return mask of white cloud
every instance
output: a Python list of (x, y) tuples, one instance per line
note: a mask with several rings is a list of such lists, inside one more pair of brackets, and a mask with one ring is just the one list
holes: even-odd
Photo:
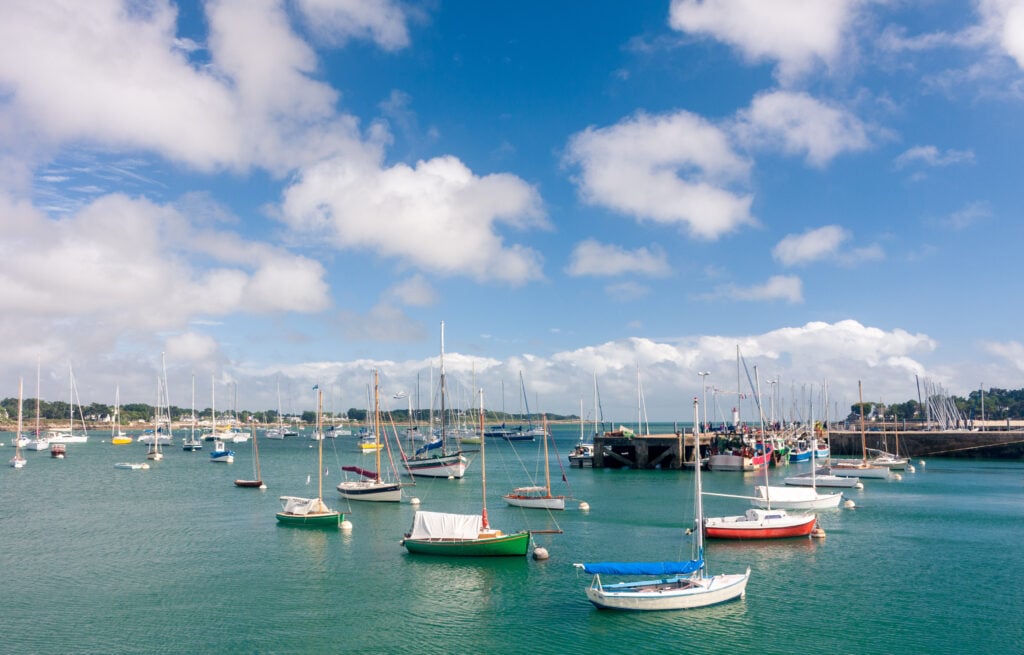
[(778, 148), (789, 155), (804, 155), (809, 165), (819, 167), (826, 165), (839, 154), (864, 150), (871, 146), (868, 127), (854, 115), (842, 108), (816, 99), (803, 92), (774, 91), (760, 94), (754, 99), (749, 108), (738, 113), (734, 129), (738, 139), (752, 147)]
[(165, 350), (167, 357), (176, 362), (191, 363), (209, 362), (216, 359), (219, 351), (219, 346), (213, 337), (192, 331), (188, 331), (168, 338), (165, 345)]
[(982, 19), (982, 27), (985, 33), (991, 36), (991, 40), (1008, 56), (1012, 58), (1020, 68), (1024, 68), (1024, 5), (1018, 0), (979, 0), (978, 9)]
[(619, 302), (626, 302), (633, 301), (647, 296), (650, 292), (650, 288), (644, 285), (630, 281), (608, 285), (604, 290), (612, 300)]
[(709, 297), (722, 297), (734, 300), (745, 301), (765, 301), (784, 300), (789, 303), (796, 304), (803, 302), (802, 287), (802, 280), (796, 276), (789, 276), (777, 275), (769, 278), (765, 283), (746, 287), (742, 287), (734, 285), (724, 285), (716, 289)]
[(973, 151), (948, 149), (943, 152), (933, 145), (925, 145), (910, 148), (899, 155), (894, 162), (897, 169), (901, 169), (919, 163), (926, 166), (937, 167), (959, 164), (975, 164), (975, 157)]
[(34, 157), (64, 143), (113, 149), (150, 151), (202, 171), (263, 167), (278, 174), (359, 141), (353, 119), (335, 114), (336, 91), (312, 77), (319, 65), (314, 52), (289, 29), (287, 12), (279, 2), (226, 0), (206, 4), (209, 31), (209, 62), (193, 61), (197, 53), (183, 47), (176, 34), (176, 9), (169, 3), (149, 3), (144, 11), (126, 11), (120, 0), (100, 0), (56, 6), (32, 2), (0, 2), (0, 83), (6, 91), (0, 106), (0, 135), (7, 146)]
[(628, 274), (651, 276), (664, 276), (672, 272), (665, 253), (660, 247), (640, 248), (628, 251), (614, 244), (603, 244), (591, 238), (578, 244), (572, 252), (567, 270), (568, 274), (574, 276), (614, 276)]
[(395, 50), (406, 47), (410, 42), (406, 22), (407, 17), (402, 5), (389, 0), (298, 0), (297, 5), (307, 21), (309, 26), (321, 39), (333, 44), (340, 44), (351, 38), (365, 38), (373, 40), (377, 45), (386, 50)]
[(850, 233), (839, 225), (830, 225), (806, 231), (801, 234), (792, 234), (785, 237), (774, 247), (772, 254), (774, 258), (785, 266), (793, 266), (811, 262), (835, 255), (842, 243), (850, 237)]
[(954, 230), (963, 230), (973, 226), (979, 222), (992, 216), (992, 210), (988, 203), (982, 202), (974, 202), (968, 204), (947, 216), (939, 219), (937, 223), (946, 228)]
[(589, 204), (604, 206), (639, 219), (686, 226), (691, 234), (699, 238), (715, 239), (755, 220), (750, 214), (751, 197), (731, 190), (727, 186), (746, 179), (750, 164), (733, 151), (726, 133), (697, 115), (684, 111), (653, 116), (641, 112), (610, 127), (600, 128), (591, 127), (572, 136), (567, 147), (566, 162), (580, 166), (580, 174), (575, 180), (581, 197)]
[(497, 230), (498, 224), (520, 229), (546, 226), (538, 192), (521, 179), (509, 174), (474, 175), (459, 159), (449, 156), (419, 162), (413, 167), (403, 164), (383, 169), (367, 148), (364, 156), (326, 160), (303, 170), (298, 180), (285, 191), (281, 218), (294, 230), (321, 235), (337, 248), (368, 248), (385, 257), (394, 257), (423, 270), (445, 275), (467, 275), (479, 280), (497, 280), (517, 284), (543, 278), (541, 258), (537, 251), (518, 245), (506, 245)]
[(745, 58), (755, 63), (767, 60), (779, 62), (778, 75), (782, 81), (789, 81), (807, 72), (817, 64), (830, 65), (841, 54), (845, 36), (854, 18), (860, 0), (775, 0), (768, 2), (761, 0), (672, 0), (668, 22), (673, 29), (693, 34), (708, 35), (738, 49)]

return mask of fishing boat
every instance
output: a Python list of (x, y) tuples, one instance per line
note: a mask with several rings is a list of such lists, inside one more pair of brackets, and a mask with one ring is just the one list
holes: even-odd
[[(341, 512), (330, 509), (323, 501), (322, 494), (323, 462), (323, 442), (321, 438), (318, 442), (318, 456), (317, 460), (318, 478), (318, 495), (314, 498), (310, 498), (291, 496), (280, 496), (283, 506), (282, 511), (277, 513), (276, 517), (279, 523), (288, 525), (314, 527), (340, 527), (346, 516)], [(322, 426), (322, 392), (317, 384), (315, 388), (317, 395), (316, 432), (321, 432)]]
[[(545, 482), (544, 486), (528, 486), (515, 488), (512, 492), (502, 496), (509, 505), (527, 508), (533, 508), (553, 510), (565, 510), (565, 495), (552, 495), (551, 488), (547, 432), (546, 415), (543, 420), (543, 453)], [(481, 430), (483, 429), (482, 412), (481, 410)]]
[[(573, 565), (595, 576), (586, 591), (587, 599), (599, 609), (608, 609), (650, 611), (692, 609), (715, 605), (744, 597), (750, 574), (750, 567), (742, 574), (730, 574), (708, 575), (701, 526), (704, 522), (700, 466), (695, 468), (694, 537), (691, 543), (691, 559), (682, 561), (577, 563)], [(600, 575), (646, 577), (642, 580), (604, 584)], [(694, 421), (695, 443), (699, 449), (699, 424), (697, 414), (698, 401), (694, 399), (695, 414)]]
[[(485, 458), (486, 444), (484, 439), (480, 448), (482, 499), (482, 512), (472, 515), (422, 511), (414, 512), (413, 524), (409, 533), (405, 534), (401, 542), (409, 553), (418, 554), (464, 557), (524, 556), (527, 552), (531, 537), (529, 530), (508, 534), (489, 526), (486, 503), (486, 462)], [(483, 393), (482, 388), (479, 392), (481, 411), (483, 415)]]
[(795, 463), (811, 461), (812, 452), (805, 439), (802, 438), (797, 440), (795, 444), (791, 449), (789, 453), (789, 463)]
[(251, 427), (251, 440), (253, 468), (253, 479), (236, 479), (234, 482), (235, 486), (246, 488), (250, 488), (267, 489), (266, 485), (263, 483), (261, 475), (259, 453), (255, 427)]
[(15, 454), (9, 461), (9, 465), (13, 468), (19, 469), (24, 467), (27, 461), (21, 452), (21, 442), (23, 422), (22, 406), (23, 396), (23, 379), (19, 378), (18, 416), (17, 421), (17, 429), (14, 440), (15, 446)]
[(210, 461), (216, 463), (233, 463), (235, 453), (233, 450), (227, 449), (224, 442), (218, 439), (214, 441), (214, 449), (210, 454)]
[(586, 442), (578, 442), (571, 453), (567, 456), (570, 464), (580, 468), (589, 467), (593, 467), (594, 461), (594, 444)]
[(385, 481), (381, 475), (381, 447), (380, 436), (383, 428), (380, 418), (379, 383), (378, 371), (374, 369), (374, 423), (373, 430), (375, 443), (376, 463), (376, 470), (370, 471), (354, 466), (343, 466), (341, 470), (359, 475), (364, 479), (350, 480), (344, 480), (336, 486), (342, 497), (354, 500), (385, 502), (400, 502), (402, 495), (402, 485), (396, 481)]
[(449, 451), (448, 443), (446, 401), (447, 394), (444, 361), (444, 324), (442, 320), (441, 325), (440, 374), (440, 395), (441, 411), (440, 434), (438, 438), (416, 449), (411, 457), (403, 457), (403, 466), (407, 475), (415, 476), (453, 478), (458, 479), (464, 476), (467, 466), (467, 460), (460, 450)]

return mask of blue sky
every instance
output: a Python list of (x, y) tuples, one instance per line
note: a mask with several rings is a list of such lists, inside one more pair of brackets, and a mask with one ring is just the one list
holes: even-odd
[(456, 388), (484, 387), (487, 406), (518, 409), (521, 372), (532, 410), (592, 415), (595, 376), (606, 420), (635, 421), (639, 382), (649, 420), (687, 420), (705, 370), (712, 400), (726, 413), (736, 401), (736, 347), (789, 412), (803, 413), (825, 380), (841, 409), (856, 400), (859, 379), (869, 400), (902, 401), (917, 396), (917, 378), (960, 396), (983, 387), (1020, 388), (1024, 360), (1015, 287), (1022, 236), (1019, 115), (1024, 102), (1024, 3), (1019, 1), (695, 0), (638, 3), (281, 1), (97, 2), (5, 2), (0, 7), (0, 278), (5, 297), (0, 364), (12, 396), (20, 375), (32, 391), (38, 362), (44, 399), (66, 399), (70, 363), (82, 402), (151, 401), (164, 352), (173, 404), (188, 406), (193, 374), (202, 407), (215, 380), (218, 398), (237, 397), (240, 408), (274, 407), (279, 383), (288, 409), (311, 408), (316, 382), (336, 407), (364, 406), (371, 369), (380, 369), (385, 396), (419, 387), (424, 407), (445, 321), (446, 369)]

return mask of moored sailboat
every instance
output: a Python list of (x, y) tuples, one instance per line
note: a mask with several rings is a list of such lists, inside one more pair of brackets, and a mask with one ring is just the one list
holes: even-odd
[(447, 394), (444, 361), (444, 321), (441, 322), (440, 379), (441, 421), (439, 437), (417, 449), (411, 457), (403, 457), (403, 466), (407, 475), (414, 476), (455, 478), (463, 478), (467, 467), (467, 460), (460, 450), (450, 451), (448, 447), (447, 416), (445, 403)]
[[(321, 438), (318, 442), (318, 456), (317, 460), (318, 476), (318, 495), (314, 498), (310, 498), (291, 496), (280, 496), (284, 508), (276, 514), (277, 522), (288, 525), (315, 527), (340, 527), (345, 515), (328, 507), (323, 501), (322, 494), (323, 462), (323, 441)], [(321, 432), (322, 426), (322, 392), (317, 385), (317, 402), (316, 427), (317, 433)]]
[(375, 369), (374, 374), (374, 424), (373, 428), (375, 444), (376, 462), (376, 467), (374, 471), (368, 471), (355, 466), (342, 466), (343, 471), (356, 473), (365, 479), (345, 480), (337, 485), (337, 489), (342, 497), (354, 500), (385, 502), (400, 502), (402, 495), (402, 485), (396, 481), (385, 481), (381, 475), (381, 453), (382, 447), (381, 436), (383, 428), (380, 419), (379, 382), (378, 373)]
[(266, 489), (266, 485), (262, 482), (257, 438), (255, 428), (251, 427), (251, 438), (253, 469), (253, 479), (236, 479), (234, 482), (235, 486), (246, 488), (253, 488)]
[(18, 414), (17, 423), (17, 429), (14, 440), (15, 446), (15, 454), (9, 461), (10, 466), (17, 469), (23, 468), (27, 462), (26, 458), (21, 453), (21, 441), (23, 422), (22, 406), (23, 396), (23, 380), (19, 378)]
[[(502, 496), (509, 505), (527, 508), (534, 508), (554, 510), (565, 510), (565, 495), (552, 495), (551, 489), (550, 471), (548, 449), (547, 424), (546, 415), (543, 419), (543, 428), (542, 433), (545, 482), (543, 486), (536, 485), (516, 488), (510, 493)], [(481, 432), (483, 429), (483, 410), (481, 406)]]
[[(404, 537), (401, 543), (410, 553), (417, 554), (468, 557), (523, 556), (527, 553), (531, 536), (529, 530), (508, 534), (491, 527), (488, 520), (486, 504), (486, 438), (481, 444), (480, 453), (481, 463), (482, 513), (473, 515), (420, 511), (415, 511), (412, 528)], [(483, 406), (483, 389), (479, 390), (481, 409)]]
[[(701, 481), (701, 469), (698, 465), (694, 472), (695, 489), (694, 512), (694, 526), (691, 559), (681, 561), (576, 563), (575, 566), (595, 576), (586, 591), (587, 599), (600, 609), (634, 610), (649, 611), (691, 609), (715, 605), (744, 597), (750, 574), (749, 566), (744, 574), (730, 574), (708, 575), (701, 526), (704, 522)], [(643, 580), (604, 584), (600, 575), (633, 576), (647, 576)], [(694, 399), (695, 416), (694, 420), (695, 444), (699, 450), (699, 421), (697, 415), (698, 401)]]

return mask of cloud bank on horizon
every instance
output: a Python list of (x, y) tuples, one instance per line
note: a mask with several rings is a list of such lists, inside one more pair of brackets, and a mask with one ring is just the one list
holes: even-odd
[(265, 0), (38, 2), (16, 0), (0, 5), (0, 279), (5, 301), (0, 368), (10, 390), (40, 367), (43, 398), (64, 399), (70, 362), (84, 401), (111, 402), (116, 384), (123, 402), (148, 402), (165, 352), (174, 404), (187, 405), (192, 377), (236, 386), (242, 407), (273, 407), (283, 378), (302, 407), (314, 382), (332, 389), (343, 406), (364, 406), (371, 368), (396, 392), (424, 385), (438, 366), (440, 320), (449, 326), (445, 369), (465, 388), (485, 386), (489, 407), (504, 403), (522, 375), (533, 405), (558, 413), (577, 413), (598, 380), (605, 413), (625, 422), (634, 416), (639, 385), (651, 420), (679, 419), (701, 387), (700, 370), (723, 396), (737, 392), (736, 350), (801, 413), (817, 385), (850, 402), (859, 379), (875, 400), (916, 398), (915, 378), (931, 378), (963, 396), (982, 385), (1019, 389), (1024, 362), (1014, 327), (1021, 317), (1006, 289), (1020, 228), (1016, 117), (1024, 98), (1024, 1), (932, 2), (928, 8), (863, 0), (675, 0), (632, 8), (609, 2), (586, 15), (525, 5), (511, 18), (495, 9), (384, 0)]

